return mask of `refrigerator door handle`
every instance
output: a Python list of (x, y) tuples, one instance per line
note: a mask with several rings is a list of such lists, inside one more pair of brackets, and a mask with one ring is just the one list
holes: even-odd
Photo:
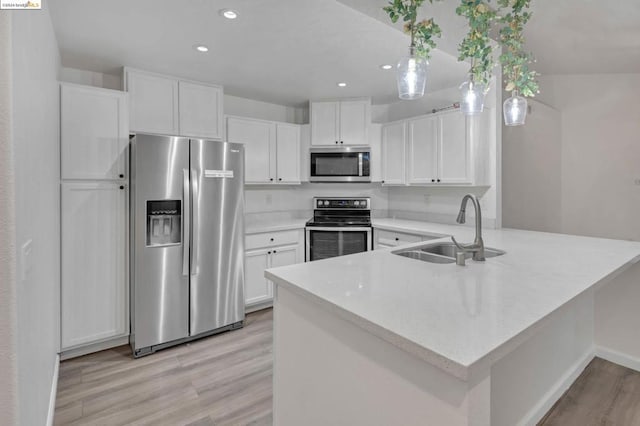
[(195, 169), (191, 169), (191, 181), (193, 209), (195, 213), (193, 214), (192, 221), (192, 230), (190, 242), (191, 242), (191, 275), (197, 275), (197, 267), (198, 263), (197, 259), (198, 255), (197, 250), (197, 241), (196, 237), (199, 231), (198, 228), (198, 207), (199, 209), (198, 200), (198, 186), (197, 173)]
[(183, 276), (189, 276), (189, 257), (191, 245), (191, 227), (190, 223), (191, 215), (191, 200), (189, 176), (189, 169), (183, 169), (183, 218), (182, 222), (183, 226), (182, 232), (183, 238), (183, 253), (182, 272)]

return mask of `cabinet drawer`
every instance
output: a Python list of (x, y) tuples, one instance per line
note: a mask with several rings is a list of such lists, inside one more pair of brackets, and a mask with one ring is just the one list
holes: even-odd
[(423, 241), (423, 237), (419, 235), (396, 232), (381, 230), (375, 230), (377, 244), (381, 244), (385, 246), (394, 246)]
[(245, 249), (249, 250), (262, 247), (269, 247), (290, 244), (298, 244), (299, 232), (298, 230), (287, 231), (266, 233), (253, 234), (245, 236)]

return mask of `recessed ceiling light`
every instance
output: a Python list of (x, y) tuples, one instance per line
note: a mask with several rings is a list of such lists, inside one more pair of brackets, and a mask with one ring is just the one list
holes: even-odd
[(384, 70), (389, 70), (393, 68), (393, 66), (389, 64), (382, 64), (384, 65), (380, 65), (380, 68)]
[(204, 45), (195, 45), (194, 47), (197, 51), (202, 52), (208, 52), (209, 50), (210, 49), (206, 46)]
[(238, 13), (236, 11), (229, 9), (223, 9), (219, 11), (220, 15), (228, 19), (235, 19), (238, 17)]
[(346, 87), (347, 85), (348, 84), (344, 82), (341, 82), (337, 83), (337, 86), (340, 87)]

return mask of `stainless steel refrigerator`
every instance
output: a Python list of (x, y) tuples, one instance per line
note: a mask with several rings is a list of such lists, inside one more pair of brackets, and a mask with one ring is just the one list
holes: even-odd
[(244, 148), (242, 144), (153, 135), (139, 134), (131, 139), (131, 196), (130, 200), (131, 248), (131, 330), (130, 343), (135, 357), (143, 356), (163, 348), (219, 332), (242, 327), (244, 316), (244, 225), (243, 218)]

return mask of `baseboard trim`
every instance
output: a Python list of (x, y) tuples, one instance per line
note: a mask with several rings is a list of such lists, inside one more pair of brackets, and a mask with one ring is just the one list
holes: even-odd
[(595, 350), (591, 349), (582, 358), (577, 361), (569, 371), (567, 371), (533, 408), (528, 412), (518, 424), (523, 426), (526, 425), (536, 425), (548, 412), (553, 406), (575, 381), (593, 359), (595, 356)]
[(595, 356), (611, 362), (631, 369), (640, 372), (640, 359), (623, 353), (600, 346), (596, 346), (595, 351)]
[(120, 346), (129, 344), (129, 335), (127, 335), (84, 346), (82, 346), (65, 350), (60, 354), (60, 359), (62, 361), (81, 356)]
[(59, 373), (60, 355), (56, 354), (51, 388), (50, 393), (50, 398), (48, 410), (47, 421), (46, 426), (52, 426), (54, 422), (55, 409), (57, 392), (57, 388)]

